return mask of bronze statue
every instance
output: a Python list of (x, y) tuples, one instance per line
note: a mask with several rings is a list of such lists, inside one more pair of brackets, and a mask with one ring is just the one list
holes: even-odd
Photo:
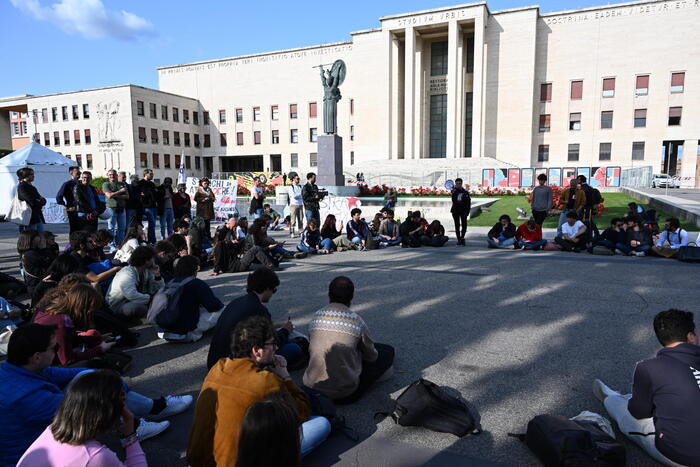
[(321, 79), (324, 89), (324, 107), (323, 111), (324, 121), (324, 134), (335, 134), (337, 130), (337, 102), (342, 98), (339, 87), (344, 81), (346, 72), (346, 66), (342, 60), (336, 60), (329, 70), (324, 70), (323, 66), (319, 66), (320, 70)]

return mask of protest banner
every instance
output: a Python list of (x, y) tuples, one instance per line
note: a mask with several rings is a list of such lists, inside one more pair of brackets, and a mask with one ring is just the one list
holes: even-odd
[[(210, 179), (210, 187), (216, 198), (214, 205), (215, 214), (217, 218), (227, 219), (231, 215), (237, 213), (236, 207), (237, 199), (238, 180), (232, 180)], [(194, 195), (199, 185), (199, 178), (191, 177), (187, 177), (186, 190), (192, 200), (193, 207), (195, 207)]]
[(344, 227), (351, 218), (350, 211), (354, 208), (361, 208), (361, 199), (354, 197), (342, 197), (329, 195), (320, 201), (319, 206), (321, 225), (325, 222), (326, 217), (330, 214), (334, 215), (336, 219), (336, 226), (339, 230)]
[(45, 223), (49, 224), (66, 223), (68, 222), (66, 215), (64, 206), (57, 204), (55, 198), (46, 198), (47, 203), (42, 208), (42, 212), (44, 216)]

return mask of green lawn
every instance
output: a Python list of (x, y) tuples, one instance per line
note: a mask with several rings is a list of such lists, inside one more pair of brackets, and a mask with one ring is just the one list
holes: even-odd
[[(505, 196), (489, 207), (490, 211), (481, 213), (469, 221), (469, 225), (478, 226), (493, 226), (502, 214), (509, 214), (517, 226), (524, 221), (517, 221), (518, 212), (517, 214), (516, 207), (524, 208), (531, 216), (531, 208), (527, 201), (527, 196)], [(605, 211), (602, 216), (595, 218), (596, 223), (601, 230), (609, 226), (610, 220), (614, 217), (621, 217), (625, 215), (627, 211), (627, 204), (633, 201), (637, 201), (625, 194), (621, 193), (601, 193), (604, 198)], [(546, 219), (543, 227), (548, 228), (557, 228), (558, 217), (550, 217)], [(682, 227), (689, 231), (699, 231), (697, 225), (682, 222)], [(671, 216), (661, 211), (656, 211), (661, 217), (660, 225), (664, 219)]]

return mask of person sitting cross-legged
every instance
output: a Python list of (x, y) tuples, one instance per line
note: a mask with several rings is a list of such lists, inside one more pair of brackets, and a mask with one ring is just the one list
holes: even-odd
[(402, 239), (399, 233), (400, 227), (399, 223), (394, 220), (394, 211), (390, 208), (385, 208), (384, 211), (385, 218), (381, 222), (378, 233), (380, 244), (387, 246), (392, 246), (400, 244)]
[(357, 401), (376, 382), (388, 379), (393, 373), (394, 348), (386, 344), (374, 343), (369, 334), (368, 328), (361, 316), (350, 309), (354, 294), (354, 284), (348, 277), (340, 276), (332, 280), (329, 286), (329, 305), (317, 311), (309, 324), (310, 346), (310, 361), (303, 377), (304, 384), (330, 398), (339, 404), (349, 404)]
[(622, 219), (617, 217), (612, 219), (610, 227), (606, 229), (593, 239), (592, 247), (601, 246), (614, 251), (618, 243), (625, 243), (626, 239), (626, 230), (625, 232), (626, 225)]
[(680, 248), (688, 245), (688, 235), (687, 231), (681, 228), (679, 219), (675, 218), (667, 218), (665, 224), (665, 229), (661, 234), (656, 244), (652, 247), (652, 251), (659, 256), (667, 258), (672, 258), (678, 255)]
[(357, 249), (358, 246), (349, 240), (346, 235), (342, 234), (342, 224), (340, 230), (337, 229), (336, 224), (336, 217), (332, 214), (328, 214), (321, 229), (321, 235), (322, 239), (330, 239), (332, 242), (335, 249), (340, 252), (350, 249)]
[[(50, 366), (55, 357), (56, 349), (55, 327), (36, 324), (29, 324), (19, 328), (12, 333), (8, 345), (7, 361), (0, 365), (0, 460), (0, 465), (14, 465), (28, 448), (51, 423), (64, 396), (64, 391), (81, 375), (96, 370), (83, 368), (59, 368)], [(151, 399), (132, 391), (124, 383), (123, 387), (126, 391), (125, 404), (134, 415), (159, 420), (183, 412), (192, 404), (192, 396), (167, 396), (156, 399)], [(136, 433), (142, 441), (163, 432), (170, 424), (167, 420), (159, 423), (148, 422), (141, 418)]]
[(347, 223), (346, 227), (347, 237), (353, 243), (359, 246), (361, 251), (365, 249), (367, 238), (371, 235), (370, 233), (368, 224), (361, 217), (362, 211), (358, 208), (353, 208), (350, 213), (352, 218)]
[(231, 344), (228, 356), (215, 362), (204, 381), (196, 405), (193, 425), (190, 432), (186, 458), (192, 467), (220, 465), (225, 466), (234, 466), (238, 455), (239, 439), (245, 414), (252, 405), (274, 391), (287, 391), (292, 397), (302, 423), (300, 432), (302, 457), (324, 441), (330, 432), (330, 422), (322, 417), (310, 417), (311, 408), (308, 396), (290, 377), (285, 358), (275, 354), (277, 343), (275, 330), (270, 320), (264, 316), (252, 316), (236, 325), (229, 338)]
[(449, 239), (445, 234), (445, 229), (441, 224), (439, 220), (434, 220), (428, 227), (423, 235), (421, 239), (422, 244), (426, 246), (438, 247), (442, 247)]
[(504, 249), (515, 245), (516, 239), (515, 240), (516, 229), (515, 225), (512, 223), (509, 215), (504, 214), (499, 217), (499, 222), (494, 225), (487, 234), (487, 242), (489, 248), (497, 248)]
[(328, 254), (332, 252), (333, 248), (333, 241), (328, 238), (322, 238), (315, 219), (312, 219), (307, 222), (307, 226), (302, 233), (300, 242), (296, 247), (300, 252), (322, 254)]
[(159, 328), (157, 337), (173, 342), (194, 342), (199, 340), (207, 330), (212, 329), (216, 324), (225, 306), (216, 296), (208, 284), (202, 280), (196, 277), (200, 265), (198, 257), (188, 255), (178, 259), (174, 267), (174, 276), (168, 287), (178, 284), (183, 288), (179, 296), (179, 300), (175, 307), (178, 311), (176, 323), (166, 329)]
[(560, 226), (561, 234), (556, 236), (554, 241), (560, 246), (563, 251), (567, 251), (580, 252), (585, 246), (585, 236), (586, 228), (585, 224), (578, 219), (578, 214), (573, 210), (566, 213), (566, 221)]
[(637, 363), (633, 376), (632, 393), (625, 395), (613, 390), (597, 378), (593, 383), (593, 393), (604, 405), (609, 415), (616, 421), (621, 432), (637, 444), (658, 462), (670, 466), (700, 466), (700, 444), (697, 439), (700, 429), (700, 351), (692, 312), (670, 309), (656, 314), (653, 324), (656, 336), (663, 348), (652, 358)]
[(543, 240), (541, 226), (533, 219), (531, 219), (517, 227), (515, 238), (521, 248), (526, 249), (539, 250), (546, 244), (546, 240)]
[(145, 316), (152, 296), (163, 286), (164, 282), (160, 275), (160, 270), (154, 263), (156, 252), (149, 246), (139, 246), (131, 254), (128, 266), (121, 269), (115, 276), (106, 295), (106, 300), (111, 310), (117, 315), (129, 318), (140, 318)]
[(618, 243), (616, 252), (620, 254), (640, 256), (644, 256), (652, 249), (652, 234), (650, 230), (643, 225), (641, 217), (637, 215), (632, 215), (626, 218), (627, 223), (626, 238), (625, 243)]
[(284, 227), (284, 223), (281, 224), (281, 215), (276, 211), (267, 203), (263, 205), (263, 213), (270, 217), (270, 221), (267, 229), (271, 231), (278, 230), (282, 229)]
[(399, 230), (402, 248), (407, 248), (409, 247), (414, 248), (422, 246), (421, 239), (423, 232), (423, 228), (421, 224), (421, 215), (420, 211), (409, 212), (406, 219), (400, 225)]

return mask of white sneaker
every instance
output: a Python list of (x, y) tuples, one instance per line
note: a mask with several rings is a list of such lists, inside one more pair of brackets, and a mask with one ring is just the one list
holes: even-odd
[(118, 247), (117, 249), (115, 246), (110, 246), (109, 248), (109, 252), (110, 254), (115, 253), (118, 251)]
[(638, 252), (634, 252), (635, 256), (639, 257), (643, 257), (646, 256), (645, 252), (641, 251), (636, 251)]
[(615, 249), (615, 254), (620, 255), (624, 255), (622, 256), (626, 255), (623, 251), (619, 249)]
[(161, 433), (165, 430), (170, 426), (170, 421), (156, 422), (151, 422), (144, 420), (146, 419), (140, 418), (140, 423), (136, 431), (137, 434), (140, 441), (143, 441), (153, 437)]
[(153, 420), (160, 420), (183, 412), (193, 403), (193, 397), (189, 395), (179, 396), (172, 396), (165, 396), (166, 406), (161, 412), (150, 417)]

